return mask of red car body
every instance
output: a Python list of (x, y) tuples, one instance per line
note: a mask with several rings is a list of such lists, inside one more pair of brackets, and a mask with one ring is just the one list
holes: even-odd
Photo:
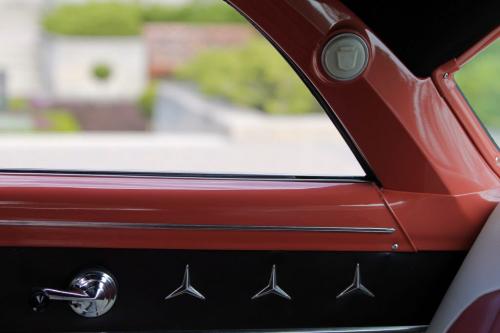
[[(224, 178), (139, 176), (15, 173), (3, 172), (0, 184), (3, 220), (27, 220), (147, 223), (168, 223), (174, 221), (190, 224), (251, 225), (263, 226), (288, 225), (297, 226), (306, 225), (312, 221), (318, 226), (390, 227), (397, 231), (390, 235), (369, 236), (361, 234), (328, 235), (297, 233), (292, 236), (285, 232), (252, 233), (221, 231), (151, 231), (74, 228), (28, 228), (20, 226), (1, 226), (0, 240), (3, 246), (67, 246), (147, 248), (343, 250), (388, 251), (395, 242), (399, 245), (398, 251), (468, 250), (486, 219), (500, 199), (500, 167), (490, 153), (496, 149), (466, 103), (458, 97), (450, 76), (444, 80), (442, 73), (449, 71), (449, 63), (438, 69), (432, 79), (415, 77), (373, 33), (351, 12), (338, 1), (322, 3), (328, 10), (319, 11), (308, 1), (262, 1), (257, 4), (246, 1), (231, 1), (233, 5), (250, 19), (295, 65), (326, 102), (345, 129), (376, 178), (367, 182), (331, 179), (308, 181)], [(332, 36), (348, 31), (362, 36), (369, 45), (371, 59), (365, 72), (353, 82), (339, 82), (328, 78), (320, 64), (322, 47)], [(498, 36), (500, 29), (496, 30), (470, 52), (478, 52), (485, 44)]]
[[(300, 179), (217, 177), (198, 175), (144, 175), (13, 172), (3, 172), (0, 176), (0, 246), (5, 247), (97, 248), (201, 250), (240, 250), (347, 251), (412, 253), (430, 251), (468, 251), (491, 212), (500, 201), (500, 167), (497, 150), (456, 88), (452, 75), (464, 62), (500, 35), (499, 27), (462, 56), (435, 69), (433, 77), (420, 78), (414, 75), (381, 40), (352, 12), (339, 1), (262, 1), (230, 0), (230, 4), (248, 18), (284, 55), (328, 109), (330, 117), (341, 126), (346, 138), (357, 151), (367, 174), (366, 179)], [(364, 39), (369, 49), (369, 63), (364, 73), (353, 81), (342, 82), (331, 79), (320, 64), (323, 47), (332, 37), (344, 32), (354, 33)], [(319, 232), (324, 228), (364, 228), (373, 232)]]

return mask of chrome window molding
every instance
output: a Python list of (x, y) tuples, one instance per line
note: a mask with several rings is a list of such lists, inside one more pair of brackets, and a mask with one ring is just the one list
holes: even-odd
[(214, 173), (173, 172), (121, 171), (87, 170), (44, 169), (12, 168), (0, 168), (0, 174), (7, 175), (24, 175), (47, 176), (83, 176), (109, 178), (152, 178), (175, 179), (217, 180), (250, 181), (265, 181), (288, 182), (310, 182), (333, 183), (370, 183), (374, 181), (367, 176), (332, 176), (318, 175), (314, 176), (310, 175), (276, 174)]
[(4, 226), (13, 227), (43, 227), (66, 228), (102, 228), (121, 229), (166, 230), (183, 230), (206, 231), (252, 231), (271, 232), (275, 231), (282, 232), (309, 232), (332, 233), (362, 233), (391, 234), (395, 232), (395, 228), (389, 227), (370, 227), (324, 226), (282, 226), (260, 225), (233, 225), (211, 224), (180, 224), (158, 223), (142, 223), (120, 222), (104, 222), (70, 221), (36, 221), (0, 220), (0, 227)]

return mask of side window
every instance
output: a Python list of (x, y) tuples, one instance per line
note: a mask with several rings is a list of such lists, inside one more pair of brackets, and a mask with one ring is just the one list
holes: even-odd
[(474, 58), (455, 74), (455, 80), (463, 93), (476, 113), (477, 116), (498, 146), (500, 145), (500, 83), (499, 79), (500, 73), (500, 40), (498, 39), (490, 45)]
[(228, 174), (237, 175), (338, 176), (365, 176), (364, 172), (346, 143), (311, 93), (279, 53), (232, 8), (221, 0), (207, 1), (46, 1), (6, 0), (0, 2), (1, 41), (0, 60), (0, 169), (35, 169), (52, 170)]

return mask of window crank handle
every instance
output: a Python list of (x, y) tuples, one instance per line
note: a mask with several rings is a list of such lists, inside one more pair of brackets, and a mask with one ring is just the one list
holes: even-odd
[(47, 288), (42, 288), (40, 291), (50, 300), (64, 301), (75, 302), (92, 301), (96, 300), (96, 296), (91, 296), (85, 292), (79, 290), (73, 291), (69, 291)]
[(112, 308), (117, 296), (117, 285), (115, 279), (109, 273), (98, 270), (88, 270), (80, 273), (72, 280), (67, 290), (47, 288), (37, 289), (32, 295), (32, 309), (36, 312), (40, 312), (45, 309), (50, 300), (57, 301), (66, 301), (74, 312), (82, 316), (89, 318), (98, 317), (105, 314)]

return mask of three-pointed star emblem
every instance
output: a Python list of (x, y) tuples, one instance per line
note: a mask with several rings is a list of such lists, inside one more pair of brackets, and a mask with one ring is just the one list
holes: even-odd
[(350, 285), (335, 297), (338, 299), (354, 292), (358, 291), (362, 293), (371, 297), (375, 297), (376, 296), (361, 283), (360, 266), (357, 262), (354, 277), (352, 284)]
[(192, 296), (199, 299), (204, 300), (206, 299), (204, 295), (202, 294), (191, 285), (190, 276), (189, 265), (186, 265), (183, 279), (181, 285), (171, 293), (167, 296), (166, 295), (165, 300), (171, 299), (173, 298), (184, 294)]
[(273, 265), (272, 268), (270, 279), (268, 285), (253, 296), (252, 299), (256, 299), (270, 294), (274, 294), (289, 300), (291, 300), (291, 298), (288, 293), (286, 293), (283, 289), (278, 286), (277, 282), (276, 269), (276, 265)]

